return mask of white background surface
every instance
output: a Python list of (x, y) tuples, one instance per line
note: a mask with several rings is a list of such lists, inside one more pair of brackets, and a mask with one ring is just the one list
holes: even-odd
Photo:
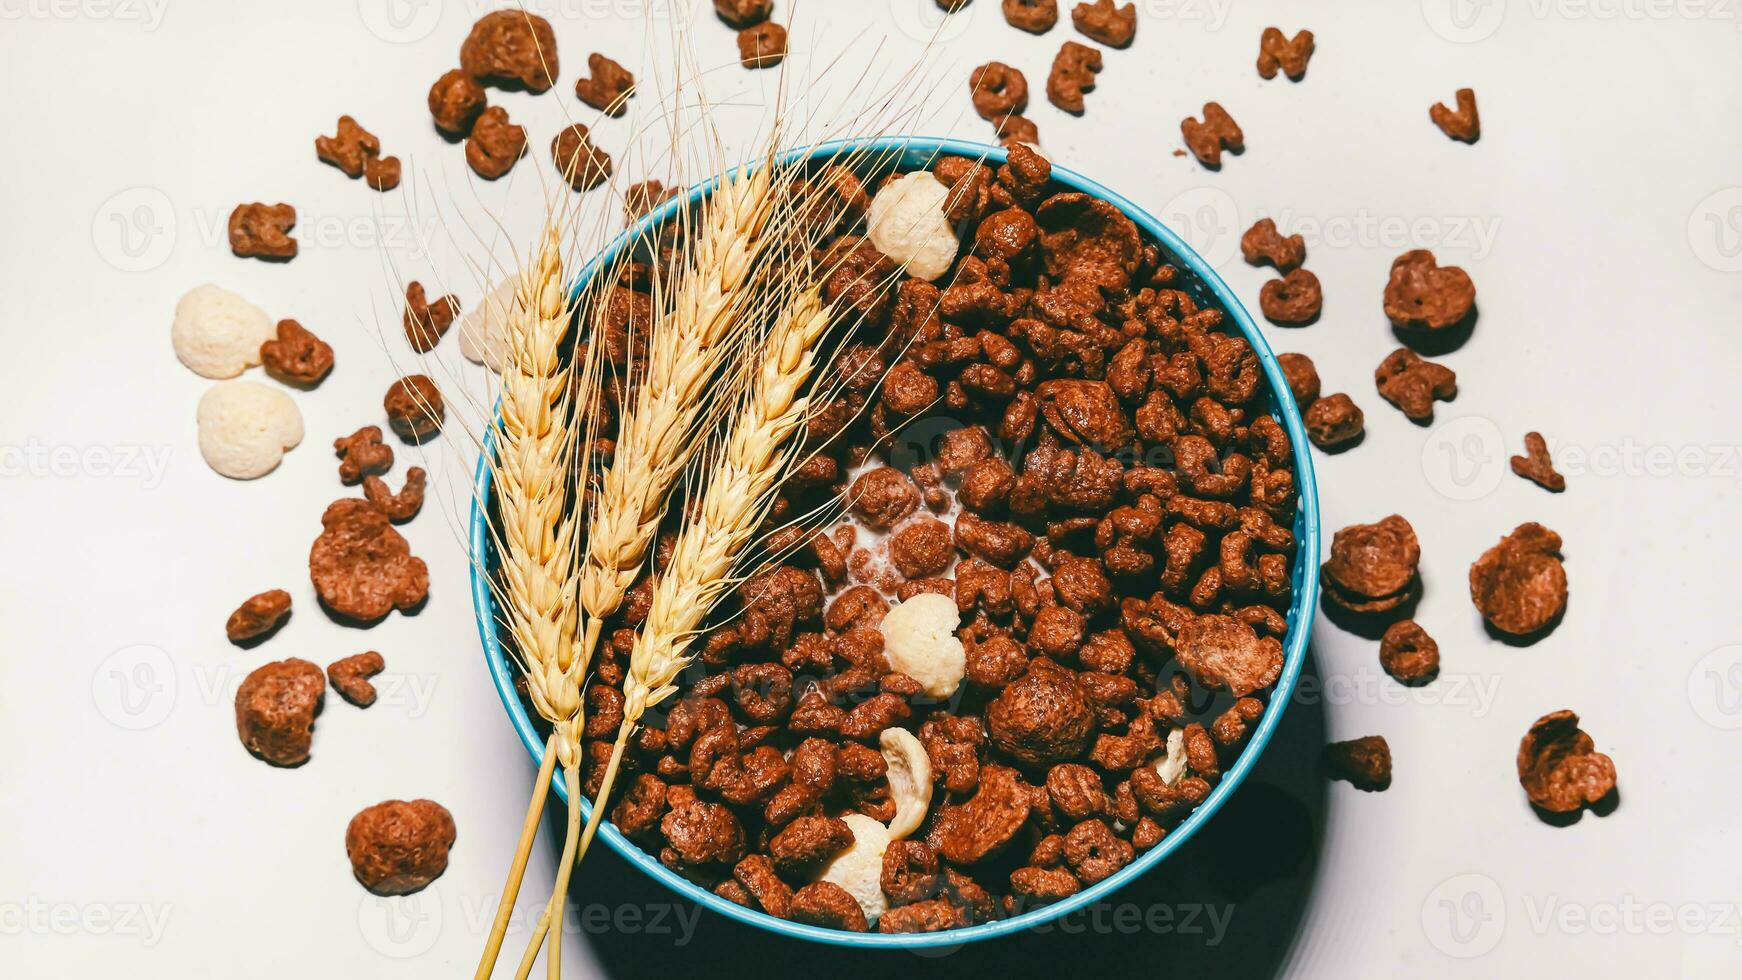
[[(1366, 444), (1318, 464), (1326, 528), (1401, 512), (1421, 533), (1427, 594), (1418, 614), (1445, 655), (1439, 682), (1407, 693), (1378, 672), (1374, 643), (1317, 623), (1308, 682), (1258, 769), (1203, 835), (1106, 908), (1050, 931), (930, 956), (876, 956), (795, 945), (671, 902), (604, 847), (577, 872), (566, 956), (575, 973), (628, 976), (815, 970), (1329, 977), (1736, 976), (1742, 957), (1735, 777), (1742, 722), (1742, 640), (1736, 611), (1742, 279), (1742, 16), (1734, 2), (1432, 0), (1305, 5), (1235, 0), (1149, 0), (1132, 50), (1111, 53), (1081, 120), (1056, 112), (1039, 95), (1068, 21), (1039, 39), (1006, 27), (993, 0), (976, 0), (926, 56), (932, 0), (783, 3), (798, 78), (822, 73), (840, 90), (867, 61), (895, 72), (924, 57), (928, 133), (983, 138), (990, 128), (967, 111), (966, 73), (992, 56), (1024, 69), (1047, 150), (1181, 227), (1251, 303), (1266, 275), (1239, 262), (1234, 238), (1259, 215), (1304, 233), (1326, 295), (1324, 319), (1301, 331), (1266, 327), (1275, 348), (1312, 354), (1328, 391), (1347, 391), (1368, 411)], [(302, 568), (323, 506), (338, 494), (328, 440), (380, 419), (380, 393), (411, 356), (398, 338), (398, 281), (421, 277), (472, 303), (491, 213), (519, 246), (539, 218), (546, 143), (566, 113), (592, 120), (571, 93), (588, 51), (603, 50), (639, 72), (667, 35), (636, 0), (539, 0), (556, 24), (563, 72), (551, 95), (491, 95), (531, 129), (533, 153), (508, 182), (481, 184), (430, 127), (423, 98), (483, 6), (452, 0), (237, 4), (210, 0), (0, 0), (0, 332), (0, 536), (8, 558), (0, 572), (0, 972), (9, 977), (420, 977), (469, 975), (516, 832), (532, 772), (486, 679), (471, 618), (459, 532), (470, 453), (431, 451), (441, 495), (405, 531), (434, 580), (427, 609), (362, 632), (323, 617)], [(296, 394), (309, 434), (274, 475), (248, 485), (206, 469), (195, 445), (193, 406), (208, 384), (178, 366), (167, 339), (174, 301), (200, 281), (217, 281), (332, 341), (340, 367), (317, 392)], [(1421, 429), (1376, 397), (1370, 371), (1393, 345), (1378, 302), (1391, 258), (1420, 245), (1475, 276), (1483, 315), (1471, 342), (1449, 357), (1462, 391)], [(324, 663), (367, 648), (387, 655), (382, 702), (364, 713), (329, 697), (308, 766), (284, 772), (248, 758), (233, 734), (233, 687), (257, 663), (293, 655)], [(1467, 598), (1466, 567), (1505, 531), (1537, 519), (1565, 535), (1572, 607), (1550, 638), (1522, 650), (1489, 640)], [(346, 820), (380, 798), (440, 799), (460, 826), (449, 872), (418, 898), (380, 902), (354, 884), (341, 845)], [(1620, 808), (1556, 829), (1532, 816), (1512, 773), (1516, 742), (1534, 717), (1572, 707), (1621, 772)], [(742, 144), (774, 94), (775, 76), (736, 69), (731, 32), (701, 16), (693, 40), (729, 144)], [(351, 112), (408, 164), (404, 188), (379, 196), (315, 161), (309, 141)], [(287, 266), (235, 259), (224, 246), (223, 218), (242, 199), (296, 203), (303, 254)], [(1366, 796), (1311, 771), (1323, 740), (1384, 733), (1397, 763), (1391, 790)], [(1213, 175), (1176, 156), (1179, 118), (1219, 99), (1245, 128), (1249, 150)], [(264, 648), (236, 651), (219, 628), (239, 599), (270, 586), (291, 589), (299, 611)], [(1262, 82), (1251, 68), (1261, 28), (1314, 28), (1319, 48), (1304, 83)], [(1503, 471), (1529, 428), (1549, 436), (1570, 486), (1554, 497)], [(1484, 135), (1475, 147), (1451, 143), (1428, 123), (1426, 109), (1467, 84), (1479, 93)], [(595, 134), (631, 179), (666, 174), (623, 157), (633, 125), (655, 119), (653, 94)], [(553, 864), (544, 838), (508, 946), (516, 951)], [(438, 356), (477, 391), (450, 338)]]

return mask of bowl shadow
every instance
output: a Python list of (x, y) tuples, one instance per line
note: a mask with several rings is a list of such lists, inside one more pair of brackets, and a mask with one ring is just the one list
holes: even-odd
[[(1297, 699), (1288, 709), (1265, 752), (1226, 805), (1175, 854), (1112, 896), (1021, 933), (968, 944), (908, 950), (852, 949), (802, 941), (745, 925), (681, 900), (608, 848), (595, 847), (573, 879), (566, 927), (608, 977), (683, 975), (704, 963), (708, 976), (749, 977), (821, 968), (834, 980), (887, 977), (896, 970), (918, 976), (1019, 976), (1057, 965), (1082, 976), (1124, 974), (1141, 962), (1144, 974), (1162, 976), (1227, 975), (1258, 978), (1278, 973), (1303, 922), (1323, 838), (1329, 786), (1317, 763), (1328, 737), (1323, 702)], [(1302, 668), (1303, 678), (1319, 676), (1310, 646)], [(559, 848), (561, 820), (545, 822)]]

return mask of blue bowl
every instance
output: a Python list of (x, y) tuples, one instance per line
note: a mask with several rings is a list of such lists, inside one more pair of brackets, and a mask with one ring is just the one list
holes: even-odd
[[(1298, 544), (1282, 676), (1268, 697), (1268, 706), (1243, 752), (1200, 806), (1156, 845), (1117, 873), (1067, 899), (1005, 920), (942, 932), (910, 934), (850, 933), (795, 923), (733, 903), (675, 873), (632, 842), (607, 820), (601, 823), (597, 836), (633, 865), (687, 899), (740, 922), (786, 936), (840, 946), (896, 948), (951, 946), (1029, 929), (1107, 897), (1158, 864), (1190, 839), (1233, 795), (1277, 729), (1304, 662), (1319, 586), (1319, 570), (1314, 549), (1319, 537), (1319, 508), (1309, 446), (1300, 413), (1270, 347), (1239, 299), (1210, 266), (1169, 228), (1118, 194), (1081, 175), (1055, 165), (1051, 176), (1060, 186), (1092, 195), (1115, 205), (1166, 251), (1192, 280), (1178, 286), (1222, 308), (1258, 355), (1270, 390), (1270, 410), (1283, 422), (1292, 445), (1299, 508), (1293, 528)], [(491, 474), (484, 461), (493, 448), (487, 438), (476, 472), (477, 490), (471, 515), (472, 593), (479, 632), (490, 674), (512, 723), (535, 767), (542, 763), (545, 743), (515, 690), (517, 668), (497, 638), (495, 605), (485, 576), (496, 566), (483, 501), (487, 500)], [(851, 151), (889, 166), (921, 167), (937, 155), (961, 155), (1001, 165), (1007, 156), (1004, 148), (952, 139), (898, 137), (867, 141), (839, 141), (791, 152), (784, 161), (825, 160)], [(636, 233), (705, 198), (715, 183), (704, 181), (647, 216), (580, 271), (578, 283), (635, 239)], [(553, 780), (554, 793), (568, 800), (560, 773)], [(582, 799), (583, 814), (590, 814), (590, 802)]]

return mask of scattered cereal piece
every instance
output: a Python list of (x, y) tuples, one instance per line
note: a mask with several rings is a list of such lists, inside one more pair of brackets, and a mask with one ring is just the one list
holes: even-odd
[(1091, 0), (1076, 4), (1072, 11), (1072, 23), (1078, 31), (1093, 40), (1114, 48), (1125, 48), (1131, 44), (1136, 30), (1136, 9), (1133, 3), (1126, 3), (1122, 6), (1116, 7), (1113, 0)]
[(1383, 634), (1379, 652), (1380, 663), (1385, 672), (1400, 683), (1412, 686), (1427, 683), (1438, 675), (1440, 659), (1437, 643), (1416, 621), (1406, 619), (1392, 624)]
[(410, 894), (421, 890), (445, 872), (456, 833), (454, 820), (446, 808), (425, 798), (413, 801), (389, 800), (367, 808), (355, 815), (346, 827), (345, 846), (356, 878), (369, 892), (385, 896)]
[(377, 700), (377, 691), (368, 679), (384, 670), (384, 658), (377, 651), (369, 651), (341, 659), (328, 666), (326, 673), (330, 685), (347, 701), (360, 708), (367, 708)]
[(235, 699), (236, 722), (241, 743), (254, 755), (274, 765), (287, 767), (300, 765), (309, 758), (314, 720), (323, 702), (326, 681), (319, 667), (309, 661), (294, 658), (262, 665), (248, 674), (238, 689)]
[(1263, 315), (1274, 324), (1295, 326), (1309, 324), (1316, 321), (1322, 311), (1322, 288), (1315, 274), (1305, 268), (1294, 268), (1280, 278), (1269, 280), (1261, 289), (1259, 303)]
[(404, 484), (398, 494), (391, 493), (384, 480), (373, 474), (362, 479), (365, 498), (380, 507), (393, 523), (403, 523), (412, 519), (420, 511), (424, 501), (427, 475), (423, 468), (414, 466), (407, 470)]
[(334, 354), (330, 346), (293, 318), (278, 321), (275, 339), (267, 340), (260, 345), (259, 356), (268, 373), (279, 381), (301, 388), (314, 388), (330, 373), (334, 365)]
[(1028, 106), (1028, 83), (1020, 70), (998, 61), (991, 61), (976, 68), (971, 72), (969, 81), (971, 98), (976, 111), (984, 119), (996, 123), (1010, 116), (1022, 113)]
[(1002, 0), (1002, 12), (1008, 24), (1021, 30), (1034, 34), (1044, 34), (1056, 25), (1059, 17), (1058, 0)]
[(1595, 751), (1593, 739), (1579, 727), (1579, 717), (1569, 709), (1546, 714), (1534, 722), (1520, 743), (1516, 762), (1519, 780), (1533, 806), (1553, 814), (1570, 813), (1603, 800), (1615, 789), (1616, 771), (1611, 757)]
[(1566, 484), (1564, 476), (1555, 470), (1545, 439), (1540, 433), (1532, 431), (1525, 435), (1526, 456), (1511, 456), (1510, 467), (1515, 474), (1535, 483), (1551, 492), (1559, 493), (1564, 491)]
[(1562, 541), (1558, 534), (1532, 521), (1518, 526), (1472, 565), (1468, 576), (1473, 601), (1490, 626), (1501, 633), (1517, 638), (1535, 638), (1553, 627), (1565, 610), (1568, 599), (1568, 587), (1561, 553)]
[(1278, 362), (1291, 393), (1300, 409), (1304, 411), (1318, 399), (1321, 388), (1321, 383), (1314, 364), (1310, 358), (1304, 354), (1290, 352), (1277, 355)]
[(768, 20), (740, 31), (737, 40), (741, 63), (745, 68), (754, 69), (770, 68), (779, 65), (788, 52), (788, 34), (786, 28)]
[(1333, 778), (1346, 780), (1356, 787), (1365, 791), (1383, 791), (1391, 784), (1392, 761), (1388, 745), (1383, 736), (1366, 736), (1352, 740), (1332, 743), (1326, 746), (1325, 759)]
[(260, 593), (247, 599), (228, 617), (225, 628), (226, 636), (231, 643), (240, 645), (265, 637), (278, 629), (291, 613), (291, 596), (284, 590), (275, 589)]
[(364, 166), (364, 179), (366, 184), (374, 190), (385, 192), (396, 188), (401, 181), (402, 169), (400, 160), (393, 156), (367, 159)]
[(633, 74), (616, 61), (600, 53), (589, 54), (588, 65), (591, 75), (577, 80), (575, 90), (577, 97), (586, 104), (613, 117), (621, 117), (627, 110), (627, 100), (634, 95), (635, 80)]
[(1384, 359), (1375, 372), (1376, 385), (1380, 394), (1413, 421), (1420, 423), (1432, 422), (1434, 412), (1433, 405), (1436, 400), (1452, 400), (1457, 394), (1456, 375), (1451, 369), (1435, 362), (1424, 360), (1408, 348), (1398, 348)]
[(1267, 217), (1259, 220), (1241, 236), (1240, 247), (1245, 261), (1251, 265), (1258, 266), (1268, 262), (1281, 273), (1287, 273), (1299, 267), (1305, 260), (1306, 248), (1303, 236), (1297, 233), (1286, 237), (1280, 234), (1273, 219)]
[(1239, 126), (1219, 103), (1209, 102), (1204, 105), (1202, 122), (1190, 116), (1181, 121), (1181, 131), (1186, 146), (1205, 168), (1217, 171), (1221, 165), (1223, 148), (1237, 154), (1244, 151), (1243, 133)]
[(460, 305), (456, 297), (450, 294), (436, 299), (433, 303), (428, 300), (425, 289), (419, 281), (412, 281), (406, 288), (402, 327), (409, 344), (415, 352), (424, 353), (437, 346), (460, 311)]
[(679, 193), (679, 188), (668, 188), (659, 180), (647, 180), (630, 185), (624, 192), (624, 207), (626, 220), (630, 223), (634, 223), (652, 212)]
[(233, 378), (261, 361), (261, 345), (273, 338), (273, 323), (264, 312), (237, 294), (211, 284), (202, 284), (189, 291), (178, 301), (171, 329), (172, 345), (179, 360), (198, 375), (214, 379)]
[(714, 5), (717, 15), (729, 26), (740, 29), (749, 27), (764, 21), (771, 15), (775, 0), (714, 0)]
[(553, 85), (559, 69), (556, 41), (551, 25), (544, 17), (522, 10), (497, 10), (485, 15), (475, 23), (461, 47), (460, 56), (461, 68), (478, 82), (506, 88), (523, 87), (534, 93), (542, 93)]
[(428, 93), (427, 104), (436, 128), (449, 137), (458, 138), (467, 136), (487, 104), (485, 90), (469, 75), (461, 69), (449, 69), (434, 83)]
[(612, 161), (609, 155), (590, 144), (588, 127), (577, 123), (564, 128), (552, 140), (551, 153), (560, 174), (576, 191), (586, 191), (605, 181), (612, 174)]
[(374, 622), (396, 608), (405, 611), (415, 608), (427, 598), (429, 582), (426, 563), (410, 554), (409, 543), (392, 527), (386, 514), (376, 505), (364, 499), (346, 498), (333, 502), (322, 515), (323, 529), (311, 549), (309, 561), (311, 579), (323, 604), (339, 616), (359, 622)]
[(878, 627), (884, 642), (884, 655), (892, 669), (908, 675), (919, 681), (929, 696), (939, 699), (951, 697), (960, 685), (965, 671), (965, 651), (962, 641), (954, 634), (961, 618), (954, 600), (946, 596), (926, 592), (897, 604), (886, 613)]
[(887, 183), (872, 198), (868, 213), (868, 236), (878, 251), (901, 264), (910, 275), (929, 281), (940, 277), (949, 270), (957, 255), (959, 243), (943, 208), (949, 189), (928, 171), (915, 171)]
[(427, 440), (439, 432), (445, 415), (444, 401), (435, 383), (426, 375), (418, 374), (403, 377), (390, 386), (384, 398), (383, 406), (391, 428), (404, 442), (416, 444)]
[(1036, 152), (1041, 152), (1038, 145), (1039, 138), (1037, 125), (1022, 115), (1012, 115), (1004, 118), (998, 122), (998, 131), (1001, 144), (1007, 147), (1020, 143), (1028, 146)]
[(1473, 89), (1461, 88), (1455, 94), (1457, 107), (1455, 111), (1440, 103), (1430, 106), (1430, 117), (1436, 126), (1450, 138), (1468, 143), (1475, 143), (1480, 137), (1480, 121)]
[(340, 457), (339, 474), (342, 484), (348, 486), (356, 485), (368, 476), (387, 473), (394, 463), (394, 452), (390, 446), (383, 444), (381, 428), (372, 425), (361, 428), (349, 436), (334, 439), (334, 453)]
[(200, 450), (207, 463), (219, 474), (233, 479), (248, 480), (263, 476), (275, 469), (285, 453), (300, 443), (303, 437), (303, 420), (295, 403), (281, 390), (247, 380), (231, 380), (218, 383), (202, 397), (196, 410)]
[(228, 235), (232, 252), (239, 257), (254, 257), (272, 261), (287, 261), (297, 255), (297, 241), (288, 234), (296, 222), (296, 208), (287, 204), (268, 205), (256, 202), (237, 205), (228, 219)]
[(354, 179), (362, 176), (367, 161), (379, 155), (381, 148), (379, 139), (360, 125), (354, 118), (348, 115), (341, 115), (338, 120), (336, 136), (319, 136), (314, 140), (317, 156), (320, 160), (333, 166), (349, 177)]
[(1085, 111), (1084, 94), (1096, 88), (1095, 74), (1102, 69), (1102, 56), (1100, 50), (1072, 41), (1066, 41), (1054, 59), (1047, 83), (1047, 98), (1057, 107), (1069, 113), (1080, 115)]
[(1384, 307), (1387, 317), (1398, 330), (1420, 335), (1430, 335), (1455, 328), (1466, 321), (1475, 310), (1475, 287), (1469, 275), (1458, 266), (1439, 267), (1431, 250), (1411, 250), (1394, 260), (1384, 295)]
[(1322, 450), (1332, 451), (1355, 445), (1364, 435), (1364, 413), (1347, 394), (1339, 393), (1317, 399), (1304, 413), (1303, 418), (1310, 440)]
[(1404, 517), (1393, 514), (1373, 524), (1354, 524), (1337, 531), (1333, 537), (1329, 558), (1321, 568), (1325, 602), (1353, 613), (1370, 614), (1388, 613), (1403, 606), (1420, 593), (1419, 573), (1420, 545), (1412, 526)]
[(507, 110), (499, 106), (492, 106), (485, 109), (475, 122), (465, 145), (466, 160), (475, 173), (487, 180), (495, 180), (507, 174), (526, 151), (527, 138), (524, 128), (510, 122)]
[(1314, 36), (1311, 30), (1298, 30), (1292, 40), (1286, 38), (1279, 28), (1267, 26), (1262, 33), (1256, 71), (1266, 80), (1274, 78), (1280, 69), (1293, 81), (1300, 81), (1306, 72), (1308, 62), (1314, 52)]

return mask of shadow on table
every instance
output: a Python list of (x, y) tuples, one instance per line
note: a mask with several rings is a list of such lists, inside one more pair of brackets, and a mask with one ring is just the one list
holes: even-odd
[[(777, 936), (684, 903), (674, 910), (669, 892), (606, 847), (595, 848), (575, 877), (568, 926), (608, 977), (683, 976), (702, 968), (708, 976), (770, 976), (820, 968), (833, 980), (886, 976), (895, 970), (917, 975), (1029, 975), (1041, 968), (1068, 966), (1078, 976), (1126, 974), (1139, 965), (1146, 976), (1272, 976), (1278, 971), (1303, 920), (1322, 836), (1328, 785), (1317, 764), (1327, 737), (1323, 701), (1297, 699), (1287, 711), (1264, 756), (1220, 812), (1185, 845), (1148, 874), (1108, 899), (1028, 932), (958, 947), (910, 951), (871, 951), (827, 947)], [(1316, 660), (1310, 650), (1303, 675), (1317, 678)]]

